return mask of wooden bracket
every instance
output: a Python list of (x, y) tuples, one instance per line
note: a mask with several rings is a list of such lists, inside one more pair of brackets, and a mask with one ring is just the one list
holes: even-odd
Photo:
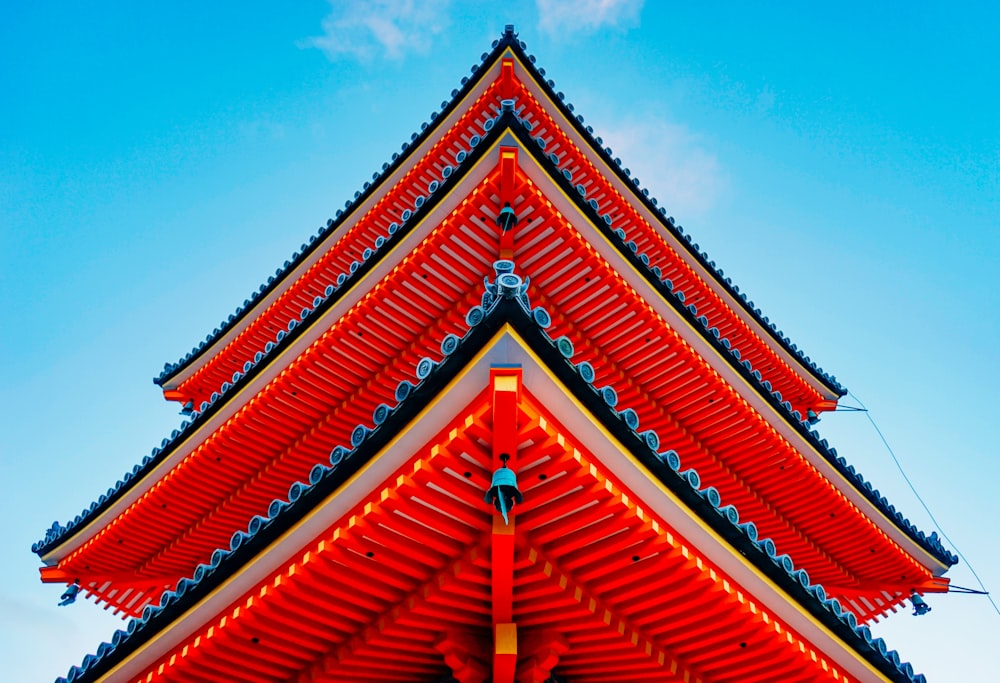
[(553, 669), (557, 666), (562, 655), (569, 650), (569, 643), (563, 635), (555, 631), (548, 630), (526, 632), (523, 636), (522, 654), (517, 669), (517, 680), (521, 683), (543, 683), (549, 680)]
[(470, 635), (454, 631), (447, 631), (434, 644), (435, 649), (443, 655), (446, 665), (451, 669), (453, 677), (460, 683), (482, 683), (490, 677), (488, 667), (475, 656), (482, 651), (480, 643)]

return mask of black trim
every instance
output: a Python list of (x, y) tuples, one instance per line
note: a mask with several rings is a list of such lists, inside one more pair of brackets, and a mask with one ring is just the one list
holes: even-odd
[(830, 390), (840, 396), (847, 395), (848, 390), (805, 358), (803, 353), (791, 347), (791, 342), (779, 334), (750, 303), (748, 299), (725, 280), (724, 276), (719, 273), (717, 267), (698, 250), (690, 237), (681, 231), (675, 224), (663, 219), (659, 207), (653, 204), (652, 200), (641, 192), (638, 185), (597, 141), (581, 120), (574, 114), (565, 101), (535, 68), (533, 58), (515, 41), (511, 47), (532, 75), (535, 81), (580, 135), (589, 142), (591, 147), (605, 162), (636, 199), (643, 203), (664, 229), (671, 233), (696, 261), (700, 263), (749, 315), (757, 321), (767, 334), (791, 355), (806, 371)]
[(310, 327), (313, 320), (335, 305), (349, 292), (353, 290), (356, 282), (379, 264), (389, 251), (409, 234), (466, 175), (491, 145), (493, 141), (507, 129), (502, 119), (475, 148), (471, 149), (463, 163), (457, 166), (449, 178), (439, 187), (438, 191), (428, 196), (421, 207), (412, 213), (410, 219), (401, 224), (399, 230), (388, 238), (381, 249), (365, 262), (338, 288), (312, 311), (307, 318), (288, 331), (280, 343), (268, 354), (250, 368), (230, 390), (223, 394), (203, 412), (194, 417), (187, 429), (166, 445), (134, 476), (117, 489), (95, 508), (86, 512), (79, 523), (66, 528), (63, 534), (51, 542), (40, 544), (35, 552), (40, 555), (44, 555), (71, 539), (87, 525), (88, 521), (101, 514), (145, 478), (146, 474), (157, 466), (186, 441), (183, 436), (199, 427), (224, 408), (240, 389), (267, 369), (277, 355), (276, 351), (293, 343)]
[(942, 549), (936, 549), (917, 535), (915, 526), (911, 529), (904, 526), (909, 520), (901, 520), (884, 504), (875, 490), (870, 490), (858, 481), (858, 474), (839, 461), (836, 455), (806, 423), (796, 419), (776, 396), (765, 388), (749, 369), (709, 329), (698, 320), (698, 316), (682, 301), (641, 260), (638, 254), (623, 245), (614, 230), (558, 170), (542, 149), (519, 124), (509, 129), (541, 167), (550, 169), (549, 177), (570, 199), (596, 230), (604, 235), (617, 249), (621, 255), (674, 310), (720, 354), (725, 361), (794, 429), (836, 470), (848, 480), (860, 494), (870, 501), (896, 527), (941, 562), (950, 566), (957, 564), (957, 559), (950, 556)]
[(508, 323), (572, 395), (580, 401), (594, 419), (608, 431), (655, 476), (680, 498), (689, 509), (820, 622), (890, 680), (905, 683), (913, 682), (875, 650), (845, 622), (829, 611), (793, 577), (773, 562), (763, 551), (692, 488), (687, 481), (653, 454), (639, 436), (625, 425), (579, 375), (561, 354), (534, 320), (516, 301), (504, 299), (498, 302), (482, 322), (471, 330), (455, 351), (394, 410), (383, 424), (371, 432), (362, 444), (315, 485), (305, 490), (295, 503), (291, 503), (272, 520), (223, 559), (218, 568), (154, 615), (130, 636), (75, 679), (81, 683), (99, 678), (153, 638), (163, 627), (175, 621), (266, 549), (293, 526), (337, 491), (346, 481), (390, 443), (393, 438), (419, 415), (496, 335)]
[[(286, 280), (291, 273), (354, 215), (359, 206), (381, 188), (382, 181), (401, 167), (424, 141), (438, 129), (435, 123), (420, 131), (410, 143), (406, 143), (400, 153), (378, 177), (334, 219), (327, 226), (322, 234), (291, 260), (288, 267), (261, 291), (257, 289), (249, 300), (249, 305), (238, 310), (232, 321), (226, 321), (217, 334), (208, 339), (192, 353), (153, 380), (154, 384), (161, 386), (181, 372), (212, 348), (219, 339), (256, 309), (260, 298), (265, 297)], [(451, 98), (433, 121), (445, 118), (453, 112), (468, 93), (476, 87), (484, 75), (491, 69), (497, 58), (508, 46), (516, 46), (515, 37), (505, 35), (478, 66), (473, 74)]]

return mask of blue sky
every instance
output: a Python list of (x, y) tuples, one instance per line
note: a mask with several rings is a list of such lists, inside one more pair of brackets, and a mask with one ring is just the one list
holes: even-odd
[[(545, 2), (419, 4), (384, 0), (358, 8), (346, 3), (176, 3), (156, 9), (126, 2), (7, 4), (0, 12), (0, 355), (4, 380), (0, 389), (0, 544), (0, 661), (11, 680), (50, 680), (61, 675), (121, 624), (90, 603), (56, 609), (60, 587), (40, 585), (31, 545), (54, 520), (69, 520), (150, 451), (181, 419), (149, 380), (208, 334), (350, 197), (443, 101), (509, 22), (566, 97), (711, 256), (795, 342), (867, 404), (929, 508), (988, 586), (1000, 592), (1000, 555), (994, 499), (999, 473), (993, 419), (1000, 315), (1000, 126), (998, 11), (987, 3), (815, 6), (630, 2)], [(875, 629), (932, 681), (990, 680), (1000, 618), (983, 596), (928, 597), (934, 612), (920, 619), (898, 613)], [(922, 528), (934, 529), (862, 413), (825, 416), (818, 430)], [(964, 562), (949, 573), (955, 585), (977, 586)]]

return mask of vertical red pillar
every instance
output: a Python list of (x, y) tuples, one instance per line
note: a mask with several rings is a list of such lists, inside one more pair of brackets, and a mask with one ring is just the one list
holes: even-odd
[[(511, 510), (508, 523), (499, 515), (494, 515), (492, 533), (492, 605), (494, 640), (493, 665), (493, 683), (514, 683), (517, 660), (517, 629), (513, 619), (513, 586), (516, 510)], [(504, 463), (514, 470), (518, 441), (518, 405), (520, 398), (522, 375), (520, 367), (508, 368), (491, 368), (490, 374), (493, 399), (493, 438), (492, 451), (496, 467)]]
[(514, 97), (515, 93), (516, 84), (514, 72), (515, 68), (515, 60), (511, 57), (506, 57), (502, 59), (501, 66), (500, 93), (502, 99), (509, 99)]
[[(501, 208), (506, 206), (513, 207), (516, 199), (516, 181), (517, 157), (518, 151), (516, 147), (500, 147), (500, 180), (499, 184), (500, 204)], [(500, 258), (514, 260), (514, 238), (515, 226), (511, 225), (508, 229), (503, 231), (500, 238)]]

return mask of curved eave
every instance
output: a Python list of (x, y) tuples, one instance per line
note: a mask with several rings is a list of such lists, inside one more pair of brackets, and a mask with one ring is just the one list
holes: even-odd
[(500, 68), (500, 56), (515, 40), (506, 34), (474, 69), (472, 77), (463, 79), (463, 83), (443, 105), (442, 110), (412, 136), (410, 143), (403, 143), (401, 152), (383, 167), (382, 172), (356, 194), (319, 233), (318, 238), (306, 245), (290, 259), (271, 282), (263, 286), (233, 316), (188, 355), (164, 370), (154, 381), (166, 391), (173, 391), (193, 375), (202, 364), (217, 354), (228, 345), (316, 263), (324, 252), (336, 248), (338, 243), (379, 201), (388, 189), (396, 188), (405, 176), (422, 160), (432, 147), (449, 133), (467, 110), (470, 103), (476, 100), (496, 78)]
[(602, 147), (580, 114), (574, 115), (573, 108), (538, 71), (531, 56), (515, 42), (510, 49), (518, 58), (520, 64), (532, 77), (530, 83), (535, 89), (536, 94), (542, 96), (560, 115), (566, 130), (571, 131), (579, 149), (587, 152), (591, 162), (613, 179), (615, 188), (642, 207), (642, 214), (649, 226), (655, 226), (676, 252), (686, 254), (706, 285), (719, 295), (735, 311), (741, 310), (759, 338), (765, 341), (781, 359), (799, 370), (799, 375), (810, 380), (826, 402), (823, 409), (831, 409), (848, 390), (806, 356), (764, 316), (760, 310), (726, 277), (705, 252), (700, 251), (697, 243), (667, 216), (665, 211), (658, 203), (621, 164), (616, 162), (608, 148)]
[[(147, 457), (142, 467), (84, 513), (83, 518), (50, 542), (41, 542), (35, 550), (46, 564), (57, 561), (80, 546), (133, 504), (154, 484), (229, 419), (325, 331), (324, 326), (315, 324), (317, 319), (336, 320), (368, 294), (369, 288), (386, 276), (423, 236), (414, 234), (416, 226), (434, 224), (465, 198), (453, 192), (467, 175), (472, 183), (479, 183), (490, 170), (489, 165), (480, 163), (491, 145), (483, 144), (472, 151), (465, 163), (458, 167), (446, 187), (426, 201), (373, 258), (366, 261), (339, 287), (298, 324), (293, 326), (277, 340), (273, 348), (250, 366), (231, 387), (225, 388), (201, 411), (197, 412), (184, 429), (177, 430)], [(494, 136), (494, 143), (502, 131), (499, 125)]]
[(553, 171), (551, 163), (519, 126), (512, 129), (523, 149), (531, 154), (534, 165), (522, 163), (522, 167), (533, 180), (540, 184), (551, 183), (559, 190), (548, 195), (563, 215), (577, 214), (577, 219), (600, 234), (604, 241), (591, 241), (601, 255), (614, 265), (617, 272), (675, 329), (679, 330), (684, 338), (732, 386), (737, 387), (740, 395), (801, 454), (884, 531), (938, 577), (958, 560), (942, 550), (931, 549), (919, 536), (920, 532), (882, 498), (876, 490), (860, 485), (859, 476), (796, 411), (792, 410), (775, 392), (769, 391), (752, 367), (727, 347), (724, 339), (712, 334), (711, 328), (660, 280), (641, 259), (641, 255), (630, 250), (565, 178)]
[[(363, 264), (346, 285), (317, 307), (306, 323), (295, 327), (233, 387), (196, 419), (192, 428), (157, 454), (152, 466), (91, 515), (88, 522), (40, 550), (46, 562), (53, 562), (76, 549), (139, 498), (156, 481), (234, 414), (317, 339), (327, 326), (317, 321), (339, 319), (377, 282), (387, 275), (424, 233), (415, 227), (435, 225), (465, 196), (454, 191), (464, 179), (477, 184), (490, 172), (499, 141), (510, 134), (534, 155), (534, 164), (525, 159), (523, 164), (544, 173), (548, 162), (525, 135), (522, 126), (507, 119), (477, 148), (467, 162), (455, 172), (452, 184), (430, 199), (385, 249)], [(854, 492), (853, 502), (914, 557), (940, 575), (948, 565), (916, 542), (880, 509), (837, 469), (837, 462), (816, 435), (799, 422), (768, 392), (745, 366), (737, 361), (689, 310), (660, 283), (636, 255), (626, 249), (598, 216), (550, 167), (539, 180), (555, 184), (558, 190), (548, 192), (555, 199), (558, 194), (568, 215), (575, 215), (574, 221), (601, 233), (606, 257), (618, 261), (617, 270), (656, 307), (677, 328), (686, 331), (686, 337), (715, 368), (726, 374), (726, 379), (753, 403), (755, 407), (832, 482), (846, 481), (850, 486), (838, 486), (847, 493)]]
[[(683, 526), (681, 533), (696, 538), (695, 545), (712, 563), (737, 580), (781, 620), (860, 680), (919, 681), (898, 660), (887, 657), (883, 642), (872, 639), (866, 627), (853, 627), (832, 603), (821, 602), (813, 589), (768, 555), (685, 478), (670, 467), (604, 403), (516, 301), (501, 301), (486, 319), (471, 330), (453, 354), (418, 385), (413, 393), (396, 407), (383, 425), (372, 432), (333, 469), (326, 468), (295, 492), (292, 503), (279, 505), (271, 519), (250, 534), (238, 533), (231, 551), (224, 551), (177, 592), (165, 597), (163, 607), (151, 609), (92, 658), (72, 676), (78, 682), (98, 680), (106, 674), (134, 677), (178, 645), (210, 617), (259, 586), (296, 552), (357, 505), (415, 451), (446, 425), (458, 405), (467, 405), (482, 389), (491, 362), (516, 362), (524, 368), (525, 382), (539, 401), (552, 407), (563, 424), (584, 430), (574, 434), (596, 453), (608, 453), (602, 460), (659, 515)], [(550, 390), (571, 401), (546, 401)]]

